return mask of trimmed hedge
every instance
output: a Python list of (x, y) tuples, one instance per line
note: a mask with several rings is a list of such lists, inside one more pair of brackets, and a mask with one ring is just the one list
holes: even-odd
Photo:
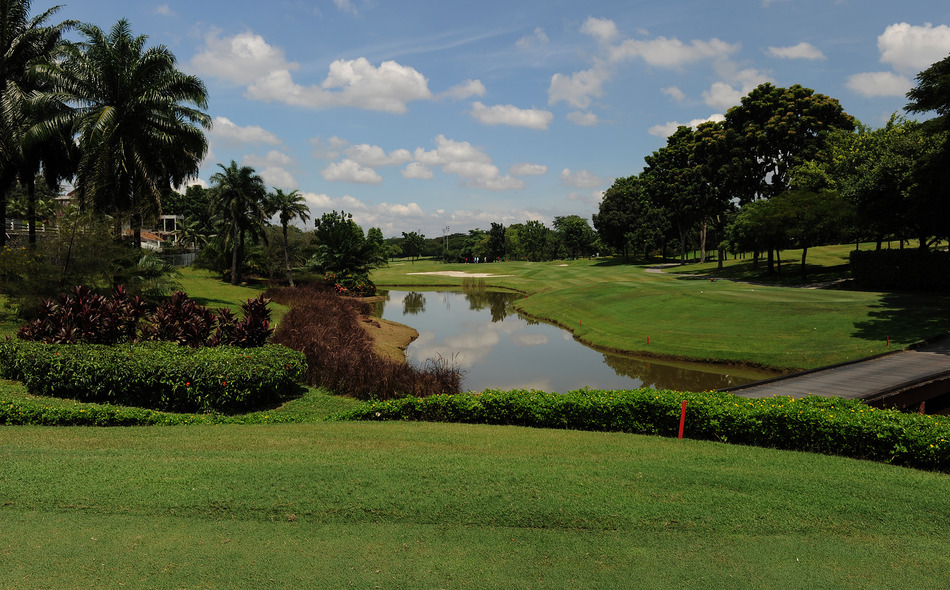
[(937, 251), (913, 249), (885, 250), (853, 250), (849, 257), (852, 276), (857, 284), (866, 289), (877, 290), (922, 290), (929, 291), (950, 289), (950, 254), (946, 251)]
[(0, 377), (23, 382), (30, 394), (177, 412), (210, 412), (237, 413), (276, 402), (294, 391), (306, 365), (301, 353), (276, 345), (247, 349), (228, 346), (192, 348), (164, 342), (113, 345), (79, 344), (64, 345), (8, 339), (0, 342)]
[(938, 416), (907, 414), (892, 410), (879, 410), (856, 401), (825, 397), (748, 399), (721, 392), (690, 393), (641, 389), (616, 391), (582, 390), (559, 394), (520, 390), (508, 391), (488, 390), (484, 392), (371, 402), (332, 418), (339, 420), (409, 420), (487, 424), (618, 432), (666, 436), (677, 436), (682, 400), (687, 400), (685, 438), (826, 454), (878, 461), (922, 469), (950, 472), (950, 419)]

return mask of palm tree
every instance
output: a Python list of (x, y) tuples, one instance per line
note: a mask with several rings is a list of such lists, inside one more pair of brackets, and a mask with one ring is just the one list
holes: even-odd
[(130, 219), (136, 246), (140, 246), (142, 214), (160, 212), (162, 192), (195, 176), (209, 145), (201, 128), (210, 128), (211, 118), (201, 110), (207, 108), (207, 90), (201, 79), (178, 72), (174, 55), (164, 46), (145, 48), (146, 36), (133, 37), (128, 20), (119, 20), (107, 34), (92, 24), (81, 24), (77, 28), (85, 40), (68, 48), (65, 58), (47, 66), (45, 72), (54, 82), (56, 92), (45, 93), (39, 102), (60, 102), (73, 108), (52, 118), (38, 128), (38, 132), (55, 133), (67, 128), (78, 136), (80, 155), (76, 175), (76, 191), (81, 207), (91, 203), (94, 211), (114, 214), (117, 219)]
[[(29, 103), (32, 96), (43, 79), (34, 69), (38, 64), (49, 61), (63, 43), (62, 36), (65, 31), (75, 25), (75, 21), (65, 21), (57, 25), (48, 26), (44, 23), (61, 8), (57, 5), (34, 17), (30, 18), (31, 0), (0, 0), (0, 225), (6, 217), (7, 191), (13, 184), (18, 176), (30, 184), (38, 167), (37, 157), (32, 157), (29, 165), (24, 165), (24, 136), (31, 118)], [(29, 216), (31, 224), (31, 244), (35, 241), (35, 215)], [(6, 233), (0, 230), (0, 247), (6, 244)]]
[(310, 210), (299, 190), (294, 190), (287, 194), (280, 189), (274, 188), (275, 192), (269, 196), (269, 203), (270, 213), (278, 215), (282, 226), (284, 246), (284, 259), (286, 272), (290, 287), (294, 287), (289, 257), (288, 228), (289, 222), (296, 218), (305, 223), (310, 219)]
[(266, 206), (267, 194), (264, 182), (251, 166), (239, 166), (233, 159), (228, 166), (217, 164), (222, 170), (211, 176), (214, 204), (216, 211), (228, 225), (232, 251), (231, 284), (237, 284), (239, 277), (239, 253), (243, 245), (243, 235), (249, 231), (253, 237), (262, 234), (267, 217)]

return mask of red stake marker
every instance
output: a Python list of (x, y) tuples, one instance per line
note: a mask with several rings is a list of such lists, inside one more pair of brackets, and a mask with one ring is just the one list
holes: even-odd
[(889, 347), (889, 336), (886, 337), (887, 347)]
[(682, 404), (678, 436), (679, 439), (682, 439), (683, 437), (685, 422), (686, 411), (687, 401), (683, 400)]

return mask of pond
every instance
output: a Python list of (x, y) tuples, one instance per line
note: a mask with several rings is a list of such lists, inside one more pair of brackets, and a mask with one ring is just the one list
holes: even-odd
[(740, 385), (773, 376), (749, 369), (695, 363), (664, 361), (598, 351), (575, 340), (570, 332), (553, 325), (529, 319), (517, 313), (512, 304), (523, 296), (516, 293), (484, 291), (380, 291), (387, 300), (377, 305), (377, 316), (410, 326), (419, 331), (419, 337), (406, 349), (410, 362), (418, 363), (441, 357), (463, 370), (463, 390), (480, 391), (487, 389), (534, 389), (561, 393), (586, 387), (594, 389), (630, 389), (644, 387), (685, 391), (703, 391)]

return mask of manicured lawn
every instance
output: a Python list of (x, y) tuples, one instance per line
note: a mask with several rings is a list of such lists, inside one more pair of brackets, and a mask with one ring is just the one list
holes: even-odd
[[(390, 266), (376, 271), (373, 278), (380, 285), (434, 288), (439, 285), (461, 285), (462, 278), (408, 273), (454, 270), (512, 276), (485, 279), (487, 285), (519, 290), (531, 295), (515, 305), (521, 312), (565, 326), (585, 342), (623, 351), (706, 360), (724, 360), (749, 363), (782, 369), (811, 368), (897, 349), (950, 332), (950, 298), (934, 294), (887, 293), (769, 286), (683, 275), (712, 272), (716, 264), (694, 265), (650, 274), (644, 266), (617, 264), (611, 261), (578, 261), (545, 263), (510, 262), (474, 265), (455, 265), (426, 261)], [(829, 269), (839, 264), (851, 247), (835, 246), (808, 254)], [(728, 267), (737, 278), (747, 279), (738, 268), (747, 262), (735, 261)]]
[(942, 538), (950, 522), (950, 476), (824, 456), (628, 435), (481, 426), (401, 423), (329, 423), (325, 424), (104, 429), (19, 427), (0, 429), (0, 565), (4, 587), (283, 587), (522, 588), (714, 587), (726, 579), (737, 588), (790, 587), (941, 588), (950, 565)]

